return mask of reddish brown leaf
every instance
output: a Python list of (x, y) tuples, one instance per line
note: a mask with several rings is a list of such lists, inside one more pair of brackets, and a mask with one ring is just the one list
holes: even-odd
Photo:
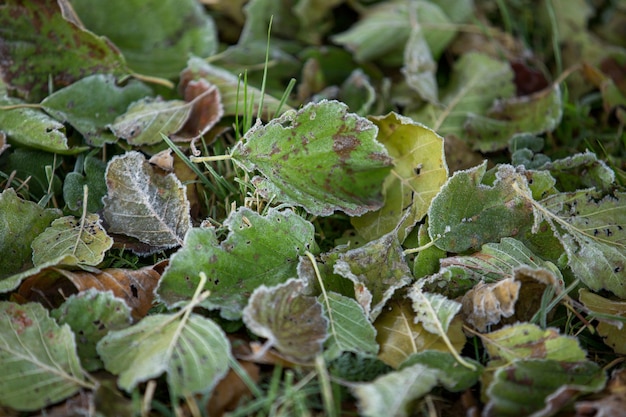
[(192, 104), (192, 109), (188, 119), (183, 127), (172, 139), (179, 141), (187, 141), (200, 137), (209, 131), (221, 118), (224, 112), (219, 91), (216, 86), (203, 79), (196, 80), (185, 80), (181, 87), (181, 91), (185, 100)]
[[(207, 406), (208, 415), (215, 417), (221, 417), (225, 412), (234, 410), (244, 397), (249, 397), (251, 394), (245, 383), (241, 379), (232, 369), (228, 374), (220, 381), (214, 389), (210, 400)], [(254, 382), (258, 381), (260, 377), (260, 370), (259, 366), (251, 362), (243, 361), (239, 361), (240, 364)]]

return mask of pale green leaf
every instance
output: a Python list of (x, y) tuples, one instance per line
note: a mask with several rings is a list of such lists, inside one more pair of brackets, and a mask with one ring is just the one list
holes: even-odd
[(596, 364), (589, 361), (565, 363), (554, 360), (522, 360), (514, 363), (510, 366), (497, 368), (494, 379), (487, 389), (487, 395), (489, 400), (483, 413), (484, 416), (515, 417), (523, 415), (544, 416), (551, 416), (573, 402), (579, 396), (600, 391), (604, 386), (607, 378), (605, 372)]
[(127, 140), (132, 145), (152, 145), (162, 142), (161, 134), (168, 136), (179, 131), (184, 125), (191, 113), (192, 107), (192, 103), (187, 102), (180, 100), (163, 101), (159, 99), (146, 98), (132, 104), (125, 113), (116, 118), (110, 128), (117, 137)]
[(162, 175), (138, 152), (134, 151), (112, 158), (107, 167), (106, 174), (108, 193), (104, 198), (104, 217), (109, 225), (108, 232), (119, 233), (134, 237), (158, 249), (175, 247), (182, 244), (185, 234), (191, 225), (186, 189), (174, 174)]
[(611, 191), (615, 183), (615, 172), (603, 161), (598, 159), (597, 155), (588, 151), (583, 153), (578, 153), (561, 159), (546, 163), (537, 169), (549, 170), (551, 175), (557, 180), (557, 188), (562, 191), (573, 191), (577, 189), (590, 188), (595, 188), (607, 192)]
[(62, 213), (56, 209), (45, 209), (35, 203), (20, 199), (13, 189), (9, 188), (0, 193), (0, 254), (0, 292), (10, 291), (18, 285), (20, 281), (14, 277), (7, 279), (13, 275), (28, 270), (32, 265), (32, 254), (31, 245), (34, 239), (48, 227), (53, 220), (59, 218)]
[(593, 293), (585, 289), (579, 289), (579, 301), (588, 309), (590, 314), (598, 318), (599, 320), (596, 326), (598, 334), (603, 337), (606, 345), (610, 347), (617, 353), (622, 355), (626, 354), (626, 302), (612, 300)]
[(423, 292), (417, 285), (414, 285), (409, 292), (409, 297), (413, 302), (413, 308), (416, 314), (414, 322), (420, 322), (426, 330), (434, 334), (445, 335), (448, 331), (450, 324), (455, 316), (461, 308), (461, 304), (455, 301), (448, 299), (443, 295)]
[(54, 220), (48, 228), (34, 239), (32, 244), (33, 252), (33, 264), (37, 266), (64, 255), (71, 255), (75, 257), (78, 264), (93, 266), (100, 264), (103, 260), (106, 252), (113, 245), (113, 241), (102, 227), (99, 216), (95, 214), (87, 213), (86, 217), (79, 219), (72, 216), (67, 216)]
[(67, 174), (63, 183), (63, 197), (69, 209), (78, 213), (81, 211), (84, 200), (84, 186), (88, 186), (87, 205), (87, 211), (91, 213), (98, 213), (103, 207), (102, 198), (106, 195), (107, 189), (105, 177), (106, 168), (107, 164), (100, 159), (92, 156), (86, 156), (83, 165), (84, 174), (76, 171)]
[(369, 242), (363, 246), (340, 254), (334, 265), (334, 272), (353, 281), (356, 299), (367, 315), (372, 322), (380, 313), (386, 303), (392, 296), (396, 290), (405, 286), (411, 282), (411, 272), (404, 258), (403, 251), (395, 232), (391, 232), (374, 241)]
[(125, 328), (131, 324), (131, 313), (130, 309), (123, 300), (114, 296), (112, 292), (102, 292), (91, 289), (71, 296), (58, 308), (51, 311), (51, 316), (61, 324), (67, 323), (77, 337), (77, 350), (81, 363), (87, 371), (94, 371), (102, 368), (102, 363), (96, 350), (96, 345), (108, 332)]
[(469, 170), (458, 171), (452, 176), (433, 200), (428, 212), (429, 222), (429, 235), (438, 248), (451, 252), (462, 252), (473, 249), (477, 250), (485, 243), (499, 241), (502, 237), (515, 236), (523, 227), (527, 226), (532, 210), (526, 200), (515, 191), (514, 185), (521, 189), (527, 189), (525, 177), (509, 165), (500, 165), (496, 173), (496, 179), (491, 186), (482, 183), (486, 168), (486, 162)]
[(328, 321), (323, 315), (322, 306), (315, 297), (307, 296), (302, 294), (304, 282), (294, 279), (289, 280), (273, 287), (262, 285), (256, 288), (250, 297), (247, 305), (243, 311), (243, 320), (249, 330), (257, 335), (267, 339), (266, 348), (273, 346), (282, 354), (294, 361), (302, 363), (310, 363), (317, 355), (321, 353), (324, 340), (328, 337)]
[(241, 317), (241, 311), (247, 304), (250, 295), (259, 285), (274, 286), (296, 276), (299, 257), (307, 251), (314, 253), (319, 251), (314, 239), (314, 226), (290, 210), (279, 211), (271, 208), (265, 217), (247, 208), (240, 208), (232, 213), (224, 223), (229, 231), (229, 236), (220, 243), (213, 228), (193, 228), (189, 230), (182, 248), (171, 257), (170, 263), (163, 275), (157, 292), (162, 301), (170, 306), (189, 299), (198, 283), (198, 274), (203, 271), (209, 276), (204, 289), (211, 291), (211, 296), (202, 304), (209, 308), (219, 308), (223, 317), (230, 319), (237, 319)]
[(338, 209), (350, 215), (359, 215), (378, 208), (383, 205), (382, 192), (383, 181), (391, 169), (391, 161), (384, 147), (376, 141), (377, 127), (366, 119), (348, 112), (347, 105), (334, 100), (308, 104), (298, 111), (290, 111), (264, 126), (259, 122), (245, 134), (243, 142), (239, 142), (232, 151), (232, 158), (241, 164), (249, 171), (256, 169), (262, 173), (264, 178), (256, 176), (253, 181), (260, 193), (268, 199), (275, 197), (279, 201), (304, 207), (311, 214), (328, 216)]
[(220, 327), (212, 321), (199, 315), (191, 314), (182, 318), (179, 313), (172, 315), (159, 314), (146, 317), (137, 324), (122, 330), (109, 332), (97, 345), (97, 349), (108, 371), (119, 376), (118, 385), (129, 393), (139, 384), (166, 373), (169, 391), (173, 396), (182, 397), (196, 393), (208, 393), (227, 372), (231, 355), (228, 339)]
[(107, 130), (107, 125), (113, 123), (115, 118), (126, 112), (130, 104), (152, 93), (151, 89), (142, 83), (135, 81), (130, 81), (126, 86), (118, 86), (113, 75), (97, 74), (82, 79), (67, 87), (55, 92), (44, 99), (41, 104), (44, 110), (60, 121), (69, 123), (75, 129), (80, 132), (88, 143), (95, 146), (102, 146), (106, 143), (114, 143), (117, 139)]
[(384, 182), (383, 191), (385, 202), (381, 209), (350, 220), (360, 235), (367, 240), (373, 240), (398, 228), (398, 236), (401, 243), (413, 226), (424, 217), (433, 199), (448, 178), (448, 172), (445, 160), (443, 139), (428, 127), (392, 112), (385, 116), (369, 118), (379, 127), (377, 140), (383, 144), (393, 159), (393, 169)]
[(434, 350), (427, 350), (412, 355), (402, 363), (400, 369), (404, 369), (416, 364), (420, 364), (429, 368), (437, 371), (437, 376), (440, 384), (450, 391), (455, 392), (463, 391), (472, 387), (478, 380), (484, 369), (476, 360), (469, 360), (477, 368), (473, 370), (458, 365), (456, 358), (451, 353)]
[(424, 30), (420, 24), (416, 23), (412, 28), (404, 52), (404, 65), (401, 71), (405, 77), (407, 85), (418, 93), (422, 99), (432, 103), (438, 103), (438, 86), (436, 78), (437, 65), (432, 55), (425, 38)]
[(86, 379), (77, 354), (74, 336), (67, 325), (60, 326), (48, 316), (48, 312), (39, 304), (33, 303), (22, 305), (0, 300), (0, 367), (2, 374), (0, 381), (0, 405), (9, 406), (17, 410), (31, 411), (39, 409), (69, 397), (83, 388), (95, 388)]
[(366, 354), (377, 355), (379, 347), (376, 341), (376, 330), (366, 316), (364, 311), (355, 300), (333, 292), (328, 292), (326, 298), (323, 294), (318, 297), (319, 301), (324, 308), (324, 313), (328, 320), (328, 338), (325, 344), (325, 359), (332, 360), (338, 357), (344, 352), (353, 352), (361, 354)]

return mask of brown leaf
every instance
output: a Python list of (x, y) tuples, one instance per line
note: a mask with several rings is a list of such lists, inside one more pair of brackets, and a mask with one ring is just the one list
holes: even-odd
[[(221, 417), (226, 412), (235, 410), (243, 398), (250, 396), (252, 395), (247, 386), (235, 372), (231, 369), (228, 373), (217, 385), (213, 390), (211, 398), (207, 406), (208, 415), (214, 417)], [(251, 362), (243, 361), (239, 361), (239, 363), (253, 381), (256, 382), (260, 379), (260, 370), (259, 366)]]
[(220, 93), (216, 86), (203, 79), (193, 80), (183, 79), (180, 89), (186, 102), (192, 103), (192, 110), (183, 128), (174, 135), (172, 139), (178, 141), (189, 141), (202, 136), (206, 133), (220, 120), (224, 113)]
[(511, 317), (515, 311), (515, 304), (518, 299), (521, 283), (510, 277), (494, 283), (487, 283), (481, 282), (476, 285), (462, 297), (462, 310), (466, 321), (479, 331), (485, 331), (488, 326), (499, 323), (502, 317)]
[(624, 416), (626, 408), (626, 369), (619, 369), (612, 373), (611, 378), (603, 392), (599, 394), (601, 398), (585, 401), (575, 403), (576, 417), (605, 417)]

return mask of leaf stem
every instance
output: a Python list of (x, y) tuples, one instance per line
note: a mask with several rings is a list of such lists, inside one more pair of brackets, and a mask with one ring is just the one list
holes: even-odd
[(135, 73), (131, 73), (131, 76), (136, 79), (144, 82), (163, 86), (170, 89), (174, 89), (175, 86), (174, 83), (169, 80), (163, 78)]
[(231, 160), (233, 156), (226, 154), (228, 155), (224, 155), (204, 156), (200, 157), (192, 156), (189, 158), (191, 162), (197, 163), (204, 162), (209, 162), (227, 160)]
[(420, 252), (421, 251), (429, 248), (435, 244), (436, 240), (432, 240), (426, 244), (418, 247), (414, 248), (407, 249), (403, 251), (403, 255), (408, 255)]
[(311, 252), (307, 251), (306, 250), (305, 254), (311, 262), (315, 272), (315, 274), (321, 289), (328, 316), (329, 322), (333, 336), (336, 337), (336, 332), (334, 326), (334, 321), (332, 316), (332, 312), (327, 293), (318, 268), (317, 263), (314, 256)]

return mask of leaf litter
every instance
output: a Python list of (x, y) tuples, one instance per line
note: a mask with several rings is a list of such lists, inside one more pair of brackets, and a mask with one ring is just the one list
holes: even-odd
[(95, 5), (82, 0), (5, 2), (0, 12), (0, 116), (0, 367), (7, 373), (0, 383), (0, 413), (64, 413), (72, 407), (120, 416), (151, 412), (156, 415), (339, 415), (355, 410), (361, 415), (554, 415), (573, 411), (615, 412), (623, 383), (626, 216), (623, 126), (625, 42), (612, 32), (625, 23), (623, 10), (614, 4), (549, 2), (343, 1), (283, 3), (277, 0), (221, 1), (112, 2)]

